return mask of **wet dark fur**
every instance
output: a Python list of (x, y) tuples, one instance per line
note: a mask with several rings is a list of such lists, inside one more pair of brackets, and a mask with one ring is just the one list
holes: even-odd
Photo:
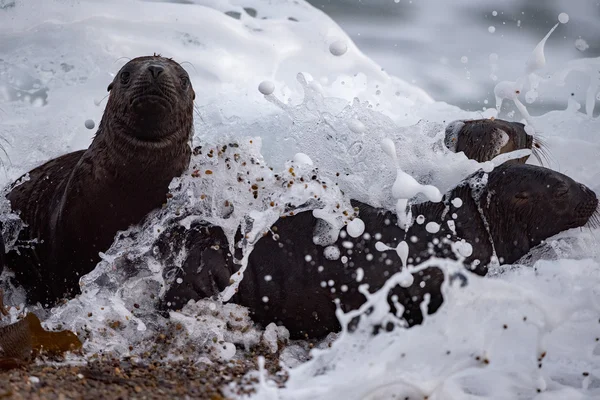
[[(452, 129), (450, 124), (446, 131), (446, 146), (456, 152), (463, 152), (469, 159), (473, 159), (479, 162), (489, 161), (498, 155), (522, 149), (532, 149), (534, 145), (533, 137), (525, 132), (524, 128), (524, 124), (497, 119), (482, 119), (478, 120), (470, 120), (462, 121), (464, 125), (458, 133), (457, 137), (451, 138)], [(508, 163), (525, 163), (529, 157), (523, 157), (519, 159), (509, 160)], [(502, 139), (501, 131), (505, 132), (508, 137), (508, 141), (504, 146), (500, 146)]]
[(1, 233), (2, 231), (2, 223), (0, 223), (0, 275), (2, 274), (6, 263), (6, 249), (4, 241), (4, 239)]
[[(594, 193), (566, 176), (548, 169), (529, 165), (510, 164), (500, 166), (488, 175), (488, 185), (480, 188), (473, 184), (485, 174), (479, 172), (446, 195), (441, 203), (424, 203), (412, 207), (413, 216), (424, 215), (427, 221), (421, 225), (414, 223), (407, 234), (397, 226), (395, 215), (358, 202), (354, 202), (371, 238), (340, 238), (336, 243), (342, 254), (348, 257), (348, 263), (327, 260), (323, 254), (323, 247), (313, 245), (312, 237), (317, 220), (310, 211), (279, 220), (265, 237), (258, 242), (250, 257), (248, 267), (233, 302), (249, 307), (255, 321), (265, 325), (271, 322), (281, 323), (289, 329), (293, 338), (318, 337), (340, 329), (335, 313), (334, 299), (339, 298), (343, 310), (357, 309), (365, 301), (364, 296), (358, 292), (358, 285), (368, 283), (371, 292), (379, 289), (391, 275), (400, 270), (400, 260), (394, 251), (380, 252), (375, 249), (375, 234), (380, 232), (382, 242), (394, 247), (405, 238), (409, 244), (409, 264), (416, 264), (433, 256), (455, 258), (446, 239), (449, 234), (452, 240), (462, 238), (473, 245), (473, 254), (465, 260), (465, 268), (484, 276), (493, 253), (492, 239), (498, 257), (505, 263), (514, 262), (543, 240), (564, 230), (584, 225), (595, 212), (598, 202)], [(171, 280), (182, 277), (182, 284), (173, 283), (164, 300), (169, 308), (179, 308), (189, 300), (213, 296), (226, 287), (231, 274), (237, 270), (225, 246), (227, 241), (220, 228), (199, 226), (187, 232), (181, 227), (174, 229), (175, 235), (184, 236), (189, 255), (182, 268)], [(438, 268), (429, 268), (415, 275), (415, 282), (408, 289), (397, 287), (392, 291), (405, 308), (404, 317), (410, 325), (423, 321), (419, 306), (425, 293), (431, 294), (428, 312), (435, 312), (443, 302), (440, 288), (444, 276)], [(432, 235), (424, 228), (429, 220), (441, 223), (440, 232)], [(457, 214), (455, 236), (449, 229), (447, 223), (453, 213)], [(356, 270), (360, 267), (365, 271), (363, 280), (356, 283)], [(450, 201), (458, 196), (464, 203), (457, 209)], [(353, 242), (352, 255), (343, 246), (344, 241)], [(481, 210), (490, 227), (491, 239), (479, 211)], [(431, 244), (436, 238), (441, 240), (438, 246)], [(371, 262), (366, 257), (368, 253), (374, 256)], [(415, 243), (409, 240), (413, 236), (419, 240)], [(309, 262), (305, 261), (306, 254), (313, 259)], [(270, 281), (264, 280), (267, 275), (272, 276)], [(349, 289), (342, 293), (342, 285)], [(479, 189), (479, 198), (473, 195)]]
[[(9, 268), (15, 271), (17, 279), (27, 290), (29, 300), (49, 305), (66, 295), (71, 296), (79, 292), (78, 278), (92, 270), (100, 259), (98, 253), (109, 248), (117, 231), (127, 229), (130, 225), (139, 223), (147, 214), (165, 202), (170, 181), (187, 169), (191, 155), (190, 142), (193, 130), (193, 100), (195, 96), (187, 74), (177, 62), (158, 56), (135, 58), (122, 67), (108, 88), (110, 92), (106, 108), (94, 140), (88, 149), (67, 154), (52, 160), (31, 171), (27, 181), (14, 187), (7, 197), (28, 226), (19, 236), (18, 249), (7, 254)], [(38, 243), (26, 246), (34, 238)]]

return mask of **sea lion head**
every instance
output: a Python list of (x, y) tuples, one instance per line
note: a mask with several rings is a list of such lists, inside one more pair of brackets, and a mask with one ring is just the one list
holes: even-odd
[(473, 191), (480, 209), (483, 213), (488, 226), (499, 258), (505, 263), (512, 263), (544, 240), (565, 230), (583, 226), (591, 220), (595, 222), (598, 205), (598, 200), (595, 193), (584, 185), (577, 182), (565, 175), (547, 168), (532, 165), (502, 164), (487, 175), (487, 184), (480, 194)]
[(124, 65), (107, 88), (110, 93), (105, 113), (109, 113), (111, 121), (118, 123), (124, 131), (140, 140), (151, 141), (158, 141), (181, 131), (190, 133), (193, 121), (193, 102), (195, 95), (187, 72), (176, 62), (168, 58), (155, 55), (135, 58)]
[[(522, 149), (531, 149), (541, 163), (540, 155), (546, 157), (542, 140), (534, 137), (526, 132), (524, 124), (497, 119), (480, 119), (478, 120), (459, 120), (451, 122), (446, 128), (444, 142), (447, 148), (454, 152), (463, 152), (468, 158), (481, 162), (489, 161), (499, 155)], [(523, 157), (518, 159), (507, 161), (511, 163), (525, 163), (528, 157)]]

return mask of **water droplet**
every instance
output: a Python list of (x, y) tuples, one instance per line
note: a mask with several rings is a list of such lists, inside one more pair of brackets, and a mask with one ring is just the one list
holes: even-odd
[(362, 152), (363, 148), (363, 144), (361, 141), (357, 141), (353, 143), (348, 150), (348, 154), (351, 156), (355, 157), (359, 155)]
[(578, 50), (583, 52), (584, 51), (588, 49), (589, 47), (588, 43), (583, 39), (581, 38), (579, 38), (575, 40), (575, 46), (577, 49)]
[(437, 233), (440, 229), (440, 225), (438, 223), (434, 222), (428, 222), (426, 226), (426, 231), (433, 234)]
[(566, 13), (560, 13), (558, 17), (559, 22), (563, 24), (566, 24), (569, 20), (569, 15)]
[(364, 132), (366, 128), (364, 124), (359, 120), (354, 118), (351, 118), (347, 123), (348, 128), (353, 132), (356, 133), (362, 133)]
[(258, 89), (263, 95), (269, 95), (273, 93), (275, 89), (275, 85), (270, 81), (264, 81), (259, 84)]
[(329, 49), (331, 53), (335, 56), (341, 56), (347, 52), (347, 46), (346, 42), (342, 40), (338, 40), (330, 44)]

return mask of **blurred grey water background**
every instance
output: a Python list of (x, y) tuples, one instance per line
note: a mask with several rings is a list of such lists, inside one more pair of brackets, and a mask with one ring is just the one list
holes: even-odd
[[(495, 105), (493, 90), (497, 82), (504, 80), (515, 80), (524, 74), (525, 62), (537, 44), (557, 22), (560, 12), (569, 15), (568, 23), (560, 25), (550, 37), (546, 45), (547, 68), (540, 75), (563, 68), (569, 59), (600, 57), (600, 0), (359, 0), (308, 0), (311, 4), (327, 13), (347, 32), (361, 50), (381, 65), (388, 72), (424, 89), (437, 100), (444, 101), (468, 110), (478, 110)], [(535, 114), (551, 109), (564, 109), (568, 96), (573, 96), (583, 105), (589, 77), (572, 75), (563, 88), (541, 87), (539, 100), (527, 107)], [(596, 115), (599, 108), (597, 100)]]

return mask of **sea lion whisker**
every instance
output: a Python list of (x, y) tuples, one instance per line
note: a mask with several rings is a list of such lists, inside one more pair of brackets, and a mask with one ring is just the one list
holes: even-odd
[(593, 216), (589, 218), (587, 223), (584, 225), (586, 226), (590, 228), (590, 229), (593, 228), (596, 222), (593, 217)]
[(587, 222), (583, 225), (589, 227), (590, 229), (594, 228), (600, 228), (600, 205), (598, 205), (589, 217), (587, 221)]
[(110, 94), (111, 93), (109, 93), (105, 95), (102, 99), (98, 101), (94, 101), (94, 103), (96, 106), (100, 106), (104, 100), (108, 98)]
[(588, 222), (591, 228), (600, 228), (600, 208), (596, 208), (596, 209), (593, 213)]
[(179, 64), (183, 66), (183, 64), (189, 64), (191, 67), (192, 65), (192, 67), (197, 74), (197, 71), (195, 67), (191, 62), (187, 61), (184, 61)]
[(534, 142), (540, 143), (541, 145), (545, 145), (547, 140), (546, 136), (542, 134), (538, 133), (536, 133), (534, 137)]
[(114, 64), (123, 59), (126, 59), (127, 61), (131, 61), (131, 58), (125, 56), (121, 56), (123, 57), (120, 57), (113, 62), (113, 64)]
[[(9, 164), (12, 164), (12, 162), (9, 155), (3, 145), (0, 144), (0, 150), (5, 156), (8, 161)], [(1, 160), (0, 159), (0, 163), (4, 168), (6, 173), (5, 163)], [(4, 139), (3, 137), (2, 139)]]
[(544, 146), (538, 147), (534, 147), (534, 151), (535, 153), (539, 153), (541, 157), (545, 160), (547, 165), (551, 164), (554, 158), (551, 153), (545, 145)]
[(550, 156), (548, 151), (544, 148), (539, 148), (533, 147), (532, 152), (541, 165), (545, 164), (549, 166), (551, 163), (551, 156)]
[(533, 149), (532, 153), (539, 163), (539, 164), (543, 166), (544, 164), (538, 151), (534, 150)]
[(196, 112), (196, 115), (202, 119), (202, 117), (198, 107), (197, 108), (196, 104), (194, 104), (194, 109), (193, 107), (195, 114)]

